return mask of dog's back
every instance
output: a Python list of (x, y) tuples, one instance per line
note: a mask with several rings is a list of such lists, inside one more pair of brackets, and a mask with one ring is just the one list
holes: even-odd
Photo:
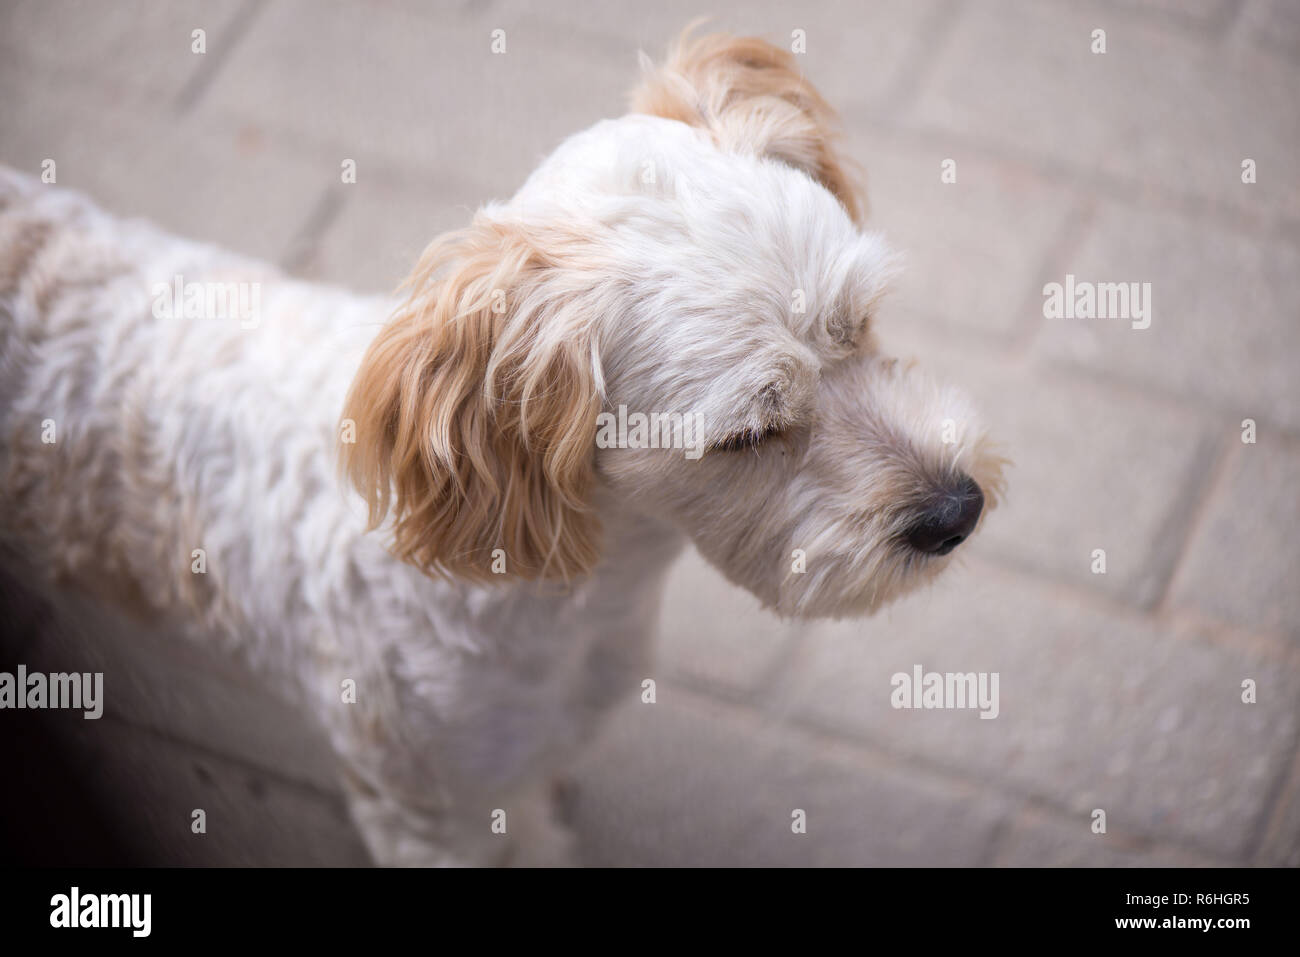
[[(212, 604), (279, 559), (282, 567), (300, 567), (293, 540), (259, 541), (257, 531), (273, 524), (292, 529), (295, 513), (319, 506), (313, 525), (343, 522), (344, 507), (333, 483), (335, 422), (355, 361), (383, 316), (381, 303), (285, 278), (277, 270), (206, 245), (172, 237), (146, 223), (115, 218), (77, 194), (0, 167), (0, 500), (0, 548), (25, 568), (28, 577), (73, 584), (136, 612), (172, 611), (228, 627), (233, 610)], [(232, 297), (216, 315), (205, 312), (203, 298), (213, 292)], [(190, 573), (195, 550), (206, 555), (208, 578)]]

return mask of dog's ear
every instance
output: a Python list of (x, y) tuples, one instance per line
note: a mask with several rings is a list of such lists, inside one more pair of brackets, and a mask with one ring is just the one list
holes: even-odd
[(355, 442), (341, 445), (345, 472), (368, 504), (372, 529), (392, 513), (396, 555), (430, 572), (484, 579), (501, 573), (518, 578), (570, 578), (591, 569), (598, 557), (600, 529), (587, 498), (593, 478), (593, 442), (603, 386), (590, 323), (570, 297), (547, 286), (564, 249), (518, 226), (480, 218), (470, 228), (438, 239), (426, 250), (405, 285), (407, 299), (369, 347), (351, 388), (343, 416), (353, 422)]
[(631, 95), (631, 110), (673, 119), (708, 130), (723, 149), (746, 150), (767, 155), (808, 173), (837, 197), (855, 222), (861, 223), (867, 209), (860, 190), (837, 150), (838, 127), (835, 113), (801, 73), (792, 54), (761, 39), (718, 34), (693, 37), (694, 24), (681, 35), (664, 65), (657, 68), (643, 55), (643, 79)]

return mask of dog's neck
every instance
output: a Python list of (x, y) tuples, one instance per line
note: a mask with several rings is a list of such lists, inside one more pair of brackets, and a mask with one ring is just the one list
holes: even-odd
[(595, 500), (604, 531), (603, 552), (601, 559), (589, 581), (601, 588), (623, 589), (630, 594), (652, 586), (657, 590), (657, 585), (674, 559), (681, 553), (686, 541), (684, 535), (660, 519), (634, 510), (627, 503), (602, 487), (596, 493)]
[(686, 536), (657, 518), (636, 512), (624, 501), (599, 488), (592, 499), (602, 525), (602, 555), (596, 566), (585, 576), (567, 583), (526, 581), (475, 584), (429, 579), (415, 569), (392, 560), (389, 574), (398, 569), (416, 583), (410, 594), (418, 604), (425, 605), (431, 623), (506, 647), (522, 647), (549, 640), (570, 647), (592, 643), (634, 644), (656, 625), (666, 572), (684, 546)]
[(576, 628), (589, 624), (604, 630), (631, 628), (641, 625), (652, 625), (657, 616), (664, 580), (669, 567), (682, 550), (686, 540), (684, 535), (658, 518), (635, 511), (627, 503), (601, 487), (594, 496), (594, 503), (601, 520), (603, 544), (601, 559), (586, 577), (570, 584), (525, 589), (540, 612), (553, 614), (556, 621), (563, 621)]

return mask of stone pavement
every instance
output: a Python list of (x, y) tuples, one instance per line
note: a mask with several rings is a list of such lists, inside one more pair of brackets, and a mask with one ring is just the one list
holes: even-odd
[[(843, 115), (850, 153), (867, 169), (873, 221), (907, 254), (909, 273), (881, 317), (881, 341), (971, 389), (1013, 461), (1008, 499), (937, 585), (864, 622), (790, 624), (768, 615), (690, 552), (674, 571), (662, 630), (657, 703), (628, 702), (579, 774), (571, 809), (586, 862), (601, 864), (1300, 865), (1300, 494), (1300, 7), (1288, 0), (789, 3), (713, 4), (718, 25), (784, 42), (805, 30), (805, 70)], [(0, 4), (0, 162), (35, 172), (54, 157), (60, 185), (83, 189), (110, 209), (277, 261), (298, 274), (378, 291), (393, 288), (428, 239), (514, 187), (563, 136), (620, 110), (641, 48), (657, 57), (680, 26), (709, 8), (691, 0), (630, 3), (196, 2), (3, 0)], [(153, 859), (189, 863), (354, 863), (366, 860), (341, 808), (323, 753), (269, 695), (220, 663), (156, 637), (97, 622), (93, 652), (131, 683), (109, 706), (118, 762), (95, 761), (101, 741), (67, 743), (88, 784), (132, 809), (117, 821)], [(1000, 674), (1000, 716), (891, 708), (890, 677), (920, 664), (927, 670)], [(1043, 285), (1078, 280), (1151, 283), (1152, 322), (1043, 318)], [(38, 609), (13, 625), (28, 664), (58, 663), (85, 629), (73, 611)], [(173, 812), (204, 793), (217, 823), (200, 843)], [(340, 183), (342, 160), (357, 161), (357, 183)], [(193, 29), (206, 30), (206, 54), (190, 52)], [(489, 52), (495, 29), (505, 30), (506, 53)], [(806, 834), (792, 833), (793, 809), (806, 812)], [(1255, 420), (1256, 442), (1242, 442), (1242, 420)], [(1094, 29), (1105, 30), (1106, 53), (1092, 53)], [(1257, 703), (1242, 702), (1244, 680), (1256, 682)], [(1094, 809), (1106, 811), (1106, 833), (1093, 833)], [(1094, 574), (1094, 549), (1105, 549), (1106, 573)]]

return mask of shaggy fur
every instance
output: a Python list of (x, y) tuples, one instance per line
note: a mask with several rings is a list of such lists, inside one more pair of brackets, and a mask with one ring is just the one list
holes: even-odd
[[(81, 198), (8, 171), (0, 174), (0, 542), (33, 586), (77, 589), (170, 631), (230, 650), (317, 720), (336, 750), (354, 816), (379, 863), (561, 862), (568, 842), (550, 815), (550, 786), (609, 706), (640, 686), (666, 568), (688, 539), (726, 576), (784, 616), (863, 614), (933, 577), (950, 559), (910, 547), (907, 537), (940, 491), (973, 476), (993, 504), (1001, 470), (965, 397), (878, 353), (870, 323), (896, 267), (885, 241), (858, 224), (864, 206), (836, 151), (831, 112), (786, 53), (757, 40), (715, 36), (685, 40), (661, 69), (647, 66), (630, 114), (570, 137), (508, 202), (485, 205), (465, 229), (434, 241), (394, 302), (287, 279), (271, 268), (105, 215)], [(701, 414), (709, 450), (695, 460), (674, 449), (597, 447), (597, 414), (616, 409)], [(155, 318), (150, 290), (180, 274), (188, 283), (258, 282), (260, 320)], [(492, 831), (493, 810), (506, 811), (507, 834)], [(340, 692), (355, 681), (355, 704)]]

